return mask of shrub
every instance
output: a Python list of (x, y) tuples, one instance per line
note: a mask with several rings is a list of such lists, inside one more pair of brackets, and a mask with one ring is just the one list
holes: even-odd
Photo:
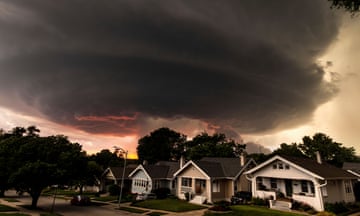
[(350, 210), (346, 207), (345, 203), (341, 202), (336, 202), (338, 203), (326, 203), (325, 206), (325, 210), (329, 212), (333, 212), (333, 213), (337, 214), (349, 211)]
[(226, 201), (217, 201), (219, 202), (215, 202), (213, 207), (209, 208), (210, 210), (217, 211), (229, 211), (231, 210), (230, 206), (230, 202)]
[(113, 185), (109, 185), (108, 187), (108, 191), (111, 196), (114, 196), (119, 195), (120, 191), (120, 187), (118, 185), (114, 184)]
[(268, 206), (269, 204), (268, 199), (264, 199), (257, 197), (253, 197), (252, 199), (252, 203), (255, 205), (264, 206)]
[(170, 189), (168, 188), (157, 188), (159, 189), (155, 189), (153, 192), (157, 195), (155, 196), (159, 199), (163, 199), (167, 198), (168, 194), (170, 194)]

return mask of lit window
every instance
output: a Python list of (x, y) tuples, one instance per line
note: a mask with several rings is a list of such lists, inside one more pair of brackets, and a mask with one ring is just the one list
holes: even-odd
[(220, 182), (216, 180), (217, 181), (213, 181), (213, 192), (220, 192)]
[(352, 193), (350, 182), (351, 181), (347, 180), (344, 182), (345, 188), (345, 192), (348, 193)]

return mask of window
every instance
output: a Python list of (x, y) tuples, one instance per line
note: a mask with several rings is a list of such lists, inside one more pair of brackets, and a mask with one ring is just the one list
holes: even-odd
[(276, 179), (272, 178), (270, 180), (271, 189), (277, 189), (277, 183)]
[(275, 162), (272, 167), (274, 168), (272, 169), (277, 169), (277, 164)]
[(348, 193), (352, 193), (350, 182), (351, 181), (347, 180), (345, 182), (344, 180), (345, 192)]
[(323, 196), (325, 197), (328, 196), (327, 189), (326, 187), (321, 187), (321, 191)]
[(181, 186), (188, 187), (192, 187), (192, 179), (191, 178), (187, 178), (183, 177), (182, 179)]
[(281, 163), (279, 163), (278, 166), (279, 169), (283, 169), (283, 164)]
[(314, 183), (312, 182), (310, 182), (310, 190), (312, 194), (316, 194), (315, 193)]
[(220, 183), (217, 179), (216, 181), (213, 181), (213, 192), (220, 192)]
[(308, 191), (308, 186), (307, 181), (303, 180), (301, 182), (301, 191), (305, 193), (309, 192)]
[(285, 170), (286, 168), (287, 170), (291, 168), (290, 167), (287, 163), (285, 166)]
[(262, 177), (258, 177), (256, 178), (257, 188), (259, 190), (264, 190), (265, 189), (265, 185), (264, 187), (262, 180)]

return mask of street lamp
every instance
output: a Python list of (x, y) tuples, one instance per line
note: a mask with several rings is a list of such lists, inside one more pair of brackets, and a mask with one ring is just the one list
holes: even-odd
[(120, 192), (119, 197), (118, 206), (120, 210), (120, 205), (122, 197), (122, 192), (124, 184), (124, 179), (126, 163), (128, 151), (123, 149), (117, 146), (112, 147), (114, 148), (116, 153), (119, 154), (119, 153), (121, 154), (125, 154), (124, 161), (123, 171), (122, 176)]

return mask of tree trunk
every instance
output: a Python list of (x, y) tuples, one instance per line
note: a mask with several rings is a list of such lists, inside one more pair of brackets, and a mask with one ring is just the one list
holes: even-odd
[(37, 207), (37, 203), (41, 193), (36, 192), (34, 193), (30, 193), (30, 194), (32, 198), (31, 208), (34, 209), (38, 208)]
[(82, 185), (79, 185), (79, 194), (82, 195), (83, 193), (83, 189), (84, 185), (80, 184)]
[(0, 189), (0, 197), (5, 197), (5, 189)]

